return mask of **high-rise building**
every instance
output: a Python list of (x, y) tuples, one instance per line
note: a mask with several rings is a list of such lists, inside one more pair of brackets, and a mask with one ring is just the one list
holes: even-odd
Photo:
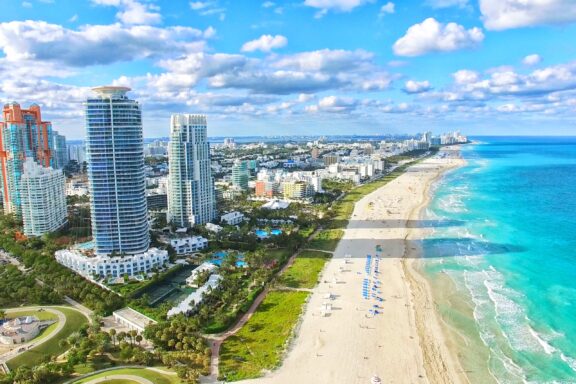
[(21, 189), (20, 182), (24, 162), (27, 158), (31, 158), (42, 166), (47, 167), (53, 165), (53, 140), (52, 126), (50, 122), (42, 121), (40, 107), (34, 103), (29, 109), (23, 109), (16, 102), (4, 105), (3, 112), (4, 122), (0, 122), (0, 181), (4, 212), (11, 213), (21, 216)]
[(250, 175), (247, 162), (240, 160), (236, 160), (232, 168), (232, 185), (236, 188), (243, 191), (247, 190), (248, 188), (249, 177)]
[(53, 168), (58, 169), (62, 169), (68, 164), (69, 158), (68, 150), (66, 142), (66, 136), (59, 134), (56, 130), (53, 133), (53, 146), (54, 150), (53, 157)]
[(85, 104), (86, 120), (86, 149), (90, 194), (92, 229), (95, 250), (97, 255), (124, 254), (137, 254), (147, 251), (150, 242), (145, 183), (143, 147), (143, 132), (140, 106), (138, 102), (127, 97), (126, 93), (131, 89), (124, 87), (105, 86), (94, 89), (96, 96), (88, 99)]
[(216, 213), (214, 183), (210, 166), (210, 150), (207, 138), (207, 125), (206, 116), (189, 114), (174, 114), (171, 118), (171, 131), (168, 151), (169, 159), (168, 204), (168, 221), (180, 227), (190, 227), (197, 224), (204, 224), (215, 219)]
[(24, 161), (23, 168), (23, 173), (21, 177), (21, 197), (22, 215), (24, 227), (24, 234), (27, 236), (39, 236), (56, 230), (62, 227), (67, 221), (67, 212), (65, 187), (65, 177), (61, 170), (56, 170), (49, 167), (45, 167), (38, 165), (32, 158), (28, 158)]

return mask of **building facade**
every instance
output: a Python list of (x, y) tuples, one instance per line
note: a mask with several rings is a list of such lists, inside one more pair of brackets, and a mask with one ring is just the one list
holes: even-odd
[(189, 227), (199, 224), (204, 224), (215, 219), (216, 211), (214, 184), (210, 166), (210, 150), (207, 138), (207, 125), (206, 116), (202, 115), (182, 114), (174, 114), (171, 119), (171, 129), (169, 147), (168, 208), (168, 221), (180, 227)]
[(19, 217), (21, 216), (21, 179), (24, 161), (30, 157), (39, 164), (45, 167), (53, 166), (53, 135), (51, 122), (42, 121), (40, 106), (33, 104), (27, 109), (22, 109), (18, 103), (5, 104), (3, 111), (3, 122), (0, 122), (0, 191), (2, 195), (4, 213), (12, 213)]
[(66, 136), (62, 135), (55, 131), (53, 133), (53, 149), (54, 147), (53, 160), (52, 165), (54, 169), (62, 169), (68, 164), (69, 158), (68, 150), (66, 142)]
[(143, 133), (140, 104), (136, 101), (129, 99), (126, 95), (130, 88), (114, 86), (94, 88), (96, 96), (87, 100), (85, 104), (86, 126), (86, 151), (90, 194), (92, 229), (96, 255), (125, 254), (139, 254), (147, 251), (150, 243), (145, 184), (143, 145)]
[(24, 163), (24, 170), (21, 179), (21, 202), (22, 216), (24, 227), (24, 234), (27, 236), (38, 236), (55, 231), (65, 225), (67, 221), (66, 188), (66, 184), (65, 177), (61, 170), (55, 170), (49, 167), (43, 167), (34, 162), (30, 157)]
[(248, 164), (246, 161), (236, 160), (232, 168), (232, 185), (236, 188), (240, 190), (244, 191), (248, 189), (248, 184), (250, 173), (249, 174)]

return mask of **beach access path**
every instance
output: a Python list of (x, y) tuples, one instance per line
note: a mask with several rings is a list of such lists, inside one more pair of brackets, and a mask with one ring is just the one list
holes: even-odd
[[(357, 202), (352, 216), (332, 259), (327, 263), (318, 286), (314, 289), (282, 366), (260, 378), (240, 382), (258, 384), (326, 383), (368, 384), (375, 374), (385, 383), (463, 383), (465, 379), (456, 359), (448, 349), (425, 280), (411, 276), (417, 272), (411, 267), (412, 261), (420, 256), (417, 249), (406, 245), (418, 235), (418, 230), (430, 226), (419, 218), (419, 213), (428, 201), (429, 186), (447, 170), (463, 164), (453, 153), (443, 151), (446, 155), (429, 158), (407, 169), (405, 173)], [(331, 303), (332, 310), (325, 316), (321, 315), (327, 301)], [(378, 262), (378, 273), (374, 272)], [(332, 299), (326, 298), (329, 292)]]

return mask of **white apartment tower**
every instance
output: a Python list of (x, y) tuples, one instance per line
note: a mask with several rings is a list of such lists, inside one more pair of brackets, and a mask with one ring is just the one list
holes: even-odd
[(215, 219), (216, 213), (214, 183), (210, 166), (210, 150), (207, 138), (207, 125), (206, 116), (189, 114), (174, 114), (171, 118), (171, 130), (168, 150), (169, 160), (168, 195), (168, 221), (180, 227), (190, 227), (194, 225), (207, 223)]
[(61, 170), (55, 170), (49, 167), (43, 167), (38, 164), (31, 158), (27, 158), (24, 163), (23, 168), (23, 173), (21, 177), (21, 197), (22, 215), (24, 226), (24, 232), (26, 236), (40, 236), (46, 233), (52, 232), (63, 226), (67, 221), (67, 212), (65, 188), (66, 190), (65, 177)]

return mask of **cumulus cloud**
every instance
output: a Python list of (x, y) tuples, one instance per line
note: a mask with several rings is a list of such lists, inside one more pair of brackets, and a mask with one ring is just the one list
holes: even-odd
[(500, 30), (548, 24), (547, 25), (572, 23), (576, 21), (576, 5), (574, 0), (480, 0), (480, 9), (485, 27), (491, 30)]
[(213, 34), (213, 30), (209, 29), (204, 32), (190, 27), (174, 27), (160, 28), (144, 25), (127, 27), (119, 24), (103, 25), (86, 25), (77, 30), (68, 29), (56, 24), (52, 24), (42, 21), (27, 20), (0, 23), (0, 46), (6, 58), (12, 61), (29, 60), (48, 61), (74, 67), (102, 64), (109, 64), (115, 62), (155, 57), (165, 54), (171, 54), (176, 51), (187, 52), (202, 50), (205, 44), (205, 39)]
[(542, 61), (542, 57), (540, 55), (536, 54), (532, 54), (523, 58), (522, 63), (528, 66), (533, 66), (538, 64)]
[(141, 3), (135, 0), (92, 0), (92, 3), (98, 5), (119, 7), (119, 11), (116, 15), (117, 19), (126, 24), (134, 25), (145, 24), (143, 25), (152, 24), (159, 24), (162, 20), (161, 14), (158, 11), (158, 7), (152, 4), (147, 4)]
[(281, 35), (274, 35), (276, 36), (268, 35), (262, 35), (257, 39), (249, 41), (243, 44), (241, 50), (244, 52), (252, 52), (258, 50), (264, 52), (269, 52), (274, 49), (279, 48), (286, 46), (288, 41), (286, 37)]
[(395, 13), (395, 4), (392, 2), (387, 2), (386, 4), (382, 5), (381, 9), (380, 7), (379, 15), (378, 15), (380, 18), (385, 16), (387, 14), (391, 14)]
[(408, 80), (405, 84), (404, 88), (403, 89), (404, 92), (410, 94), (414, 94), (423, 93), (428, 91), (432, 88), (429, 81), (420, 81)]
[(317, 104), (306, 106), (305, 111), (313, 113), (317, 112), (340, 113), (348, 113), (354, 110), (359, 104), (357, 100), (347, 97), (332, 96), (328, 96), (319, 100)]
[(394, 54), (401, 56), (418, 56), (433, 52), (446, 52), (475, 47), (484, 40), (484, 35), (479, 28), (472, 28), (467, 30), (461, 25), (455, 23), (441, 24), (433, 18), (429, 18), (420, 23), (410, 27), (404, 36), (403, 36), (394, 43)]
[(476, 46), (483, 41), (484, 35), (481, 29), (475, 27), (467, 30), (461, 25), (454, 23), (443, 24), (432, 18), (428, 18), (421, 23), (413, 25), (409, 28), (404, 36), (397, 40), (393, 47), (395, 54), (402, 56), (418, 56), (433, 52), (444, 52), (453, 51)]
[(468, 84), (476, 82), (479, 78), (480, 76), (477, 72), (469, 70), (459, 70), (453, 74), (453, 77), (456, 84)]
[(316, 15), (316, 17), (322, 17), (329, 11), (349, 12), (358, 7), (367, 4), (372, 3), (376, 0), (305, 0), (304, 5), (318, 9), (320, 10)]

